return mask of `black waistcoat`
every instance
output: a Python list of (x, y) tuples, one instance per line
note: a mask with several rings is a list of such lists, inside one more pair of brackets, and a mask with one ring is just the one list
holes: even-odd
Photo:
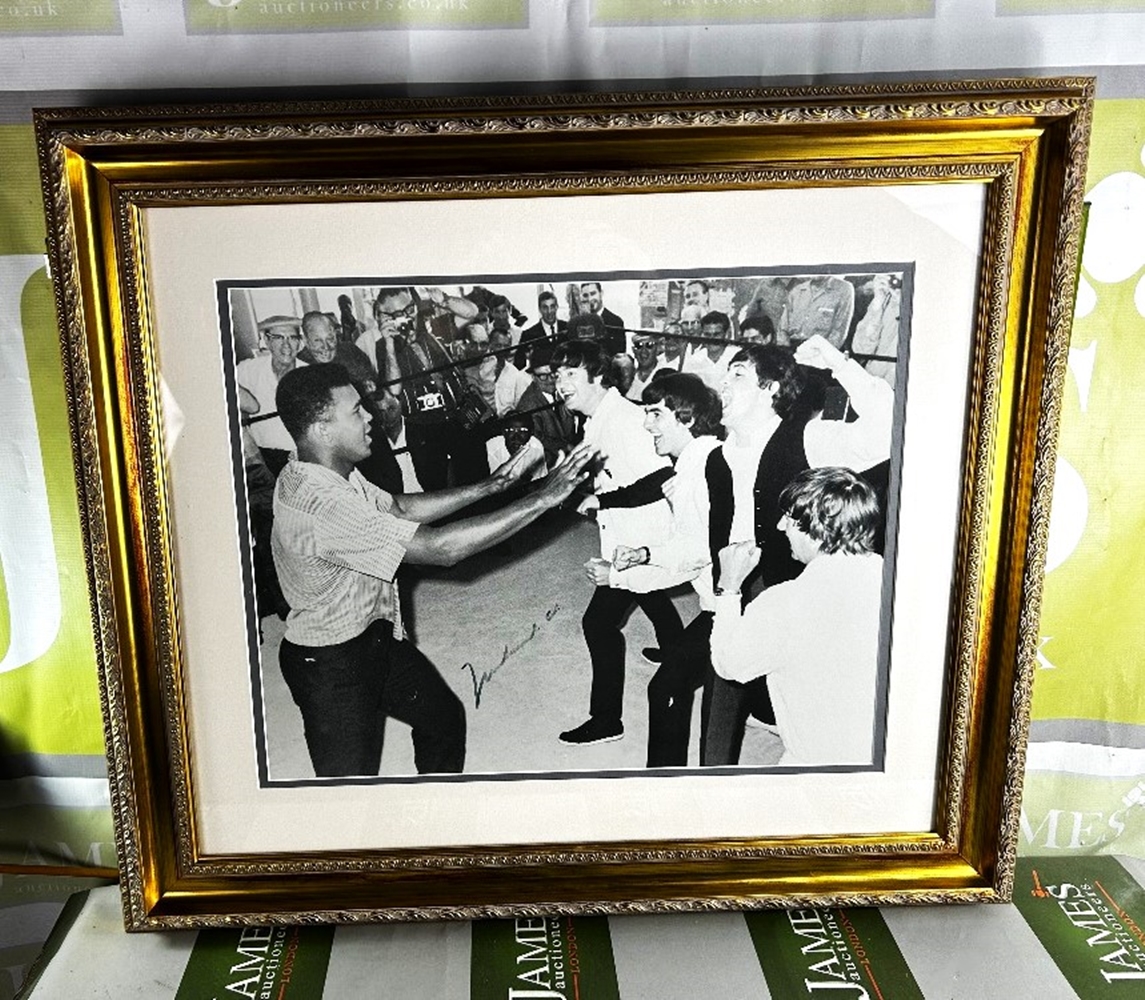
[[(807, 418), (803, 415), (782, 420), (762, 452), (753, 491), (755, 508), (754, 517), (756, 544), (763, 550), (759, 566), (745, 582), (743, 592), (752, 595), (761, 585), (766, 587), (795, 578), (803, 570), (803, 564), (793, 558), (787, 538), (777, 526), (780, 515), (778, 500), (780, 492), (797, 474), (809, 468), (804, 446), (804, 434)], [(709, 534), (714, 584), (719, 585), (719, 551), (728, 544), (735, 511), (731, 471), (720, 447), (709, 454), (706, 469), (710, 506)]]

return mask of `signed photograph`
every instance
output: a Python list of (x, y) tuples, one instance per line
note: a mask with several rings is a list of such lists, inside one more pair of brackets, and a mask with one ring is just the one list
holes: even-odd
[(650, 272), (223, 280), (217, 288), (244, 568), (255, 755), (261, 786), (492, 779), (643, 773), (881, 769), (884, 753), (899, 470), (914, 269), (911, 263), (829, 261), (817, 266)]

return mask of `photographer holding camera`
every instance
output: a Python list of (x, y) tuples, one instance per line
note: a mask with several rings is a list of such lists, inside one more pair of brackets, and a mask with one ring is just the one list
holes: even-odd
[[(466, 382), (441, 341), (428, 331), (412, 289), (405, 287), (382, 287), (372, 307), (380, 338), (375, 349), (380, 384), (401, 402), (411, 450), (420, 452), (424, 474), (418, 473), (428, 491), (475, 482), (489, 474), (483, 441), (464, 424), (462, 404), (466, 396)], [(454, 312), (463, 305), (473, 305), (434, 288), (429, 292), (434, 302)]]

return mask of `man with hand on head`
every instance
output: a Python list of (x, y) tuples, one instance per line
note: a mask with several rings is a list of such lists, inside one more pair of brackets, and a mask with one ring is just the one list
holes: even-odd
[(404, 635), (395, 575), (402, 562), (448, 566), (505, 540), (569, 496), (582, 477), (591, 451), (582, 447), (549, 473), (536, 490), (498, 510), (439, 525), (435, 523), (481, 500), (510, 489), (528, 474), (540, 448), (524, 447), (486, 479), (472, 485), (419, 494), (391, 494), (369, 483), (354, 467), (370, 453), (370, 418), (344, 367), (332, 364), (301, 368), (279, 382), (277, 408), (295, 442), (297, 455), (282, 471), (275, 489), (272, 549), (281, 584), (291, 608), (278, 658), (283, 675), (302, 716), (307, 747), (317, 776), (376, 775), (380, 767), (385, 719), (391, 716), (411, 725), (417, 773), (462, 771), (465, 757), (465, 713), (462, 704), (435, 668)]
[[(894, 398), (890, 388), (819, 336), (813, 336), (793, 353), (789, 348), (770, 345), (748, 345), (733, 356), (720, 392), (727, 440), (709, 456), (706, 473), (709, 489), (713, 581), (718, 591), (724, 586), (717, 555), (729, 543), (751, 541), (762, 553), (747, 579), (748, 595), (799, 576), (804, 564), (792, 554), (789, 537), (778, 525), (780, 517), (779, 494), (783, 487), (806, 468), (839, 466), (870, 474), (890, 456)], [(738, 764), (745, 722), (749, 714), (768, 724), (775, 720), (765, 675), (741, 684), (709, 671), (705, 686), (704, 707), (706, 732), (700, 761), (707, 765)], [(825, 420), (813, 410), (806, 393), (806, 374), (801, 366), (824, 369), (846, 390), (857, 420)]]

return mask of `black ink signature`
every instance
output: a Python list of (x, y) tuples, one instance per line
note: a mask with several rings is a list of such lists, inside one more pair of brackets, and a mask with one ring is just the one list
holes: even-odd
[[(474, 707), (479, 708), (484, 687), (506, 664), (509, 660), (519, 652), (540, 633), (542, 626), (538, 623), (534, 622), (526, 635), (513, 645), (505, 644), (499, 661), (492, 669), (479, 672), (471, 662), (465, 662), (460, 669), (469, 671), (473, 689)], [(545, 622), (550, 622), (561, 609), (560, 603), (556, 603), (544, 613)]]

